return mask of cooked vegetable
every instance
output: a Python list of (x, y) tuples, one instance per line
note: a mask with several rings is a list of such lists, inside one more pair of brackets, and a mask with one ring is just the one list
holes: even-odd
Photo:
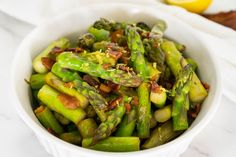
[(153, 104), (157, 107), (160, 108), (164, 106), (167, 98), (166, 90), (162, 87), (157, 85), (158, 84), (153, 83), (152, 85), (152, 89), (150, 95), (150, 99)]
[[(103, 98), (95, 88), (91, 86), (86, 82), (82, 81), (82, 80), (78, 74), (74, 72), (67, 70), (63, 69), (57, 62), (53, 67), (52, 70), (56, 75), (62, 78), (62, 80), (65, 80), (70, 81), (72, 82), (68, 82), (71, 88), (74, 88), (87, 98), (89, 102), (93, 107), (95, 111), (101, 120), (101, 121), (105, 121), (107, 116), (105, 113), (105, 110), (107, 110), (107, 103), (105, 99), (106, 98)], [(70, 76), (72, 77), (67, 77)]]
[(172, 89), (171, 95), (174, 97), (173, 104), (172, 112), (173, 122), (173, 126), (174, 130), (184, 130), (188, 128), (187, 111), (188, 109), (189, 111), (189, 103), (188, 94), (190, 90), (191, 84), (192, 83), (191, 81), (193, 73), (191, 66), (192, 65), (187, 65), (181, 70), (174, 85)]
[(154, 147), (159, 146), (169, 141), (174, 138), (180, 134), (180, 132), (175, 132), (173, 129), (173, 127), (171, 121), (167, 121), (169, 122), (165, 122), (164, 124), (152, 131), (151, 135), (145, 142), (142, 146), (143, 149), (153, 148)]
[(126, 86), (131, 87), (136, 87), (140, 85), (141, 81), (140, 77), (133, 73), (128, 73), (124, 71), (115, 69), (108, 68), (110, 69), (105, 69), (102, 65), (96, 64), (92, 62), (90, 62), (79, 57), (74, 54), (69, 52), (65, 52), (65, 53), (60, 54), (57, 59), (58, 63), (64, 68), (72, 69), (78, 71), (90, 74), (92, 76), (99, 77), (106, 80), (109, 80), (115, 83)]
[(70, 120), (69, 120), (60, 114), (56, 112), (54, 112), (54, 115), (57, 120), (63, 125), (68, 125), (70, 122)]
[(78, 46), (82, 48), (88, 49), (92, 47), (95, 41), (95, 36), (93, 34), (87, 33), (85, 34), (83, 34), (83, 35), (79, 37), (78, 42)]
[(109, 111), (108, 116), (106, 121), (102, 122), (96, 130), (95, 132), (95, 136), (93, 138), (93, 143), (95, 143), (100, 140), (110, 136), (112, 132), (114, 132), (115, 129), (117, 125), (121, 122), (122, 118), (125, 113), (124, 98), (123, 98), (118, 102), (118, 106), (113, 110)]
[(30, 81), (30, 85), (32, 89), (40, 89), (45, 83), (45, 78), (46, 74), (33, 74), (32, 76), (31, 74)]
[(77, 103), (72, 98), (67, 96), (64, 94), (60, 93), (54, 89), (47, 85), (45, 85), (39, 90), (38, 97), (48, 108), (49, 108), (54, 111), (59, 113), (76, 124), (78, 124), (81, 120), (85, 118), (86, 114), (83, 109), (80, 108), (70, 109), (65, 106)]
[(88, 104), (88, 101), (86, 97), (75, 89), (74, 90), (73, 86), (69, 85), (64, 82), (59, 78), (52, 73), (50, 72), (46, 75), (45, 79), (47, 84), (57, 90), (65, 94), (67, 94), (74, 97), (78, 100), (79, 104), (77, 105), (82, 108), (86, 108)]
[(110, 64), (111, 66), (115, 66), (117, 61), (115, 61), (117, 60), (108, 54), (110, 53), (104, 53), (97, 51), (90, 53), (80, 53), (79, 55), (86, 60), (96, 63), (103, 65), (104, 64)]
[(49, 54), (52, 49), (56, 47), (62, 48), (66, 48), (70, 46), (70, 43), (68, 39), (64, 38), (60, 38), (59, 40), (53, 42), (44, 50), (33, 60), (33, 66), (34, 70), (38, 73), (45, 73), (49, 71), (50, 69), (46, 68), (48, 67), (44, 65), (47, 64), (43, 62), (43, 58), (49, 57), (48, 56)]
[(90, 147), (91, 139), (83, 139), (82, 143), (82, 147), (88, 148), (96, 150), (112, 152), (125, 152), (136, 151), (140, 150), (140, 139), (137, 137), (109, 137), (105, 139)]
[(156, 121), (161, 123), (165, 122), (170, 119), (172, 114), (171, 110), (172, 106), (170, 105), (168, 105), (164, 107), (155, 111), (154, 114), (155, 119)]
[(134, 23), (120, 22), (101, 18), (88, 28), (87, 32), (79, 36), (77, 41), (70, 41), (74, 43), (72, 48), (68, 39), (62, 38), (54, 42), (33, 60), (34, 71), (29, 80), (29, 84), (33, 95), (33, 108), (37, 108), (35, 114), (44, 127), (52, 134), (67, 142), (90, 149), (114, 152), (122, 152), (137, 151), (141, 149), (147, 149), (162, 145), (177, 137), (186, 130), (197, 116), (201, 108), (201, 104), (208, 94), (209, 86), (203, 85), (195, 72), (198, 64), (191, 58), (185, 58), (182, 56), (188, 56), (185, 50), (186, 46), (170, 39), (166, 37), (164, 33), (167, 28), (166, 23), (160, 19), (151, 27), (143, 22)]
[(149, 71), (147, 71), (147, 63), (144, 57), (144, 49), (141, 38), (140, 37), (138, 33), (135, 29), (135, 28), (128, 26), (126, 29), (127, 41), (129, 48), (131, 51), (131, 60), (133, 64), (133, 66), (136, 71), (145, 81), (138, 87), (137, 91), (138, 93), (139, 103), (137, 112), (138, 112), (137, 128), (138, 132), (138, 136), (141, 138), (145, 138), (149, 137), (150, 131), (150, 126), (151, 110), (151, 106), (149, 97), (150, 89), (150, 84), (146, 82), (146, 80), (149, 75)]
[[(176, 77), (177, 77), (183, 66), (185, 66), (187, 63), (182, 64), (181, 62), (186, 62), (182, 55), (181, 54), (176, 48), (173, 42), (169, 41), (164, 41), (161, 46), (162, 50), (164, 51), (166, 55), (166, 59), (167, 65), (168, 65), (175, 76)], [(192, 81), (189, 94), (190, 98), (190, 101), (195, 102), (201, 102), (205, 99), (207, 95), (207, 91), (206, 90), (199, 79), (197, 75), (194, 72), (192, 79)]]
[(87, 119), (85, 119), (80, 122), (77, 126), (79, 130), (79, 131), (83, 138), (87, 138), (92, 137), (95, 135), (95, 130), (97, 129), (97, 125), (95, 121), (93, 120), (95, 119), (89, 118)]
[(191, 65), (194, 72), (195, 71), (196, 71), (198, 67), (197, 62), (196, 64), (196, 60), (195, 62), (194, 60), (190, 58), (186, 58), (187, 63)]
[(69, 132), (61, 134), (59, 137), (63, 140), (73, 144), (80, 145), (82, 142), (82, 138), (79, 132), (77, 131), (72, 131), (74, 132)]
[(136, 114), (136, 110), (134, 107), (131, 111), (124, 116), (116, 131), (115, 135), (119, 137), (127, 137), (132, 136), (133, 132), (135, 128), (136, 122), (136, 118), (137, 120), (136, 116), (137, 112)]
[(46, 129), (52, 129), (56, 134), (60, 134), (64, 132), (63, 128), (62, 127), (58, 122), (51, 111), (46, 107), (41, 105), (41, 106), (36, 109), (35, 112), (36, 115), (39, 120)]
[(102, 29), (98, 29), (91, 26), (88, 30), (88, 32), (92, 34), (95, 38), (96, 41), (109, 40), (109, 33), (110, 35), (109, 31)]

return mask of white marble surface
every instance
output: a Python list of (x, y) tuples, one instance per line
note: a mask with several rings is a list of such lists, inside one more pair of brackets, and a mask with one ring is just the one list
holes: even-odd
[[(0, 71), (1, 69), (0, 78), (0, 85), (1, 89), (0, 92), (1, 97), (0, 122), (0, 152), (2, 157), (48, 157), (52, 156), (48, 154), (39, 143), (33, 133), (24, 123), (19, 117), (16, 112), (14, 108), (14, 104), (11, 103), (11, 94), (9, 91), (10, 68), (15, 51), (20, 42), (34, 27), (28, 24), (17, 20), (1, 12), (0, 13)], [(185, 153), (180, 156), (182, 157), (236, 157), (236, 124), (234, 121), (236, 110), (236, 104), (232, 102), (224, 96), (222, 102), (218, 111), (210, 123), (192, 142), (190, 146)]]

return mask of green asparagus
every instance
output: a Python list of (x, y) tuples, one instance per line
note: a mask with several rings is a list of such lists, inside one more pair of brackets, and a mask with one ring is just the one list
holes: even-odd
[[(182, 68), (181, 62), (185, 60), (182, 56), (181, 54), (176, 48), (173, 42), (169, 41), (164, 41), (161, 45), (162, 50), (165, 52), (167, 65), (168, 65), (175, 76), (177, 77)], [(205, 99), (207, 95), (207, 91), (206, 90), (203, 86), (201, 82), (195, 73), (194, 73), (191, 81), (192, 81), (189, 94), (190, 100), (191, 102), (195, 102), (197, 103), (201, 102)]]
[(69, 120), (60, 114), (56, 112), (54, 112), (54, 115), (57, 120), (63, 125), (68, 125), (70, 122), (70, 120)]
[(115, 69), (104, 69), (102, 65), (96, 64), (80, 58), (72, 53), (67, 52), (60, 54), (57, 58), (58, 62), (63, 68), (67, 68), (78, 71), (82, 72), (87, 73), (92, 76), (99, 77), (106, 80), (109, 80), (115, 83), (126, 86), (131, 87), (136, 87), (140, 85), (141, 81), (140, 77), (132, 73), (128, 73), (124, 71)]
[(64, 132), (63, 128), (62, 127), (58, 122), (51, 111), (46, 107), (45, 106), (42, 106), (38, 107), (35, 111), (35, 113), (37, 117), (44, 127), (48, 129), (52, 129), (56, 134), (60, 134)]
[(162, 125), (161, 126), (156, 128), (151, 134), (151, 135), (145, 142), (142, 146), (143, 149), (153, 148), (154, 147), (159, 146), (166, 143), (167, 142), (174, 138), (180, 134), (180, 132), (177, 132), (173, 131), (173, 127), (171, 121), (168, 121), (166, 122)]
[(150, 92), (150, 84), (148, 83), (142, 83), (138, 88), (139, 105), (138, 106), (138, 121), (137, 125), (138, 135), (140, 138), (145, 138), (149, 137), (150, 133), (150, 128), (151, 110), (151, 104), (149, 98)]
[(50, 72), (46, 75), (45, 79), (48, 85), (49, 85), (55, 89), (61, 92), (69, 95), (74, 97), (78, 100), (79, 104), (79, 107), (83, 108), (83, 109), (87, 107), (88, 103), (88, 102), (87, 98), (75, 89), (74, 90), (73, 85), (68, 85), (65, 83), (59, 78), (52, 73)]
[(77, 126), (79, 130), (79, 131), (83, 138), (87, 138), (92, 137), (95, 135), (95, 130), (97, 129), (97, 125), (95, 121), (93, 120), (95, 119), (89, 118), (87, 119), (85, 119), (80, 122)]
[(186, 58), (186, 60), (188, 63), (189, 64), (192, 66), (193, 71), (196, 71), (198, 67), (197, 62), (196, 64), (196, 60), (195, 62), (194, 60), (190, 58)]
[(86, 114), (83, 109), (79, 108), (73, 109), (69, 109), (65, 107), (66, 102), (67, 103), (70, 103), (70, 100), (66, 100), (66, 97), (63, 97), (61, 93), (58, 92), (54, 89), (47, 85), (45, 85), (39, 90), (38, 97), (38, 98), (49, 108), (54, 111), (59, 113), (76, 124), (77, 124), (82, 120), (85, 118)]
[(88, 32), (92, 34), (95, 38), (96, 41), (101, 41), (105, 40), (105, 41), (109, 40), (109, 33), (110, 35), (109, 31), (102, 29), (98, 29), (91, 26), (88, 30)]
[(151, 102), (157, 107), (160, 108), (164, 106), (167, 98), (166, 90), (162, 87), (161, 86), (157, 86), (156, 88), (151, 90), (150, 97)]
[(136, 122), (136, 110), (134, 107), (130, 112), (125, 115), (122, 120), (116, 131), (115, 135), (119, 137), (127, 137), (132, 136), (133, 132), (135, 128)]
[(66, 141), (73, 144), (80, 145), (82, 142), (82, 138), (79, 132), (78, 131), (74, 131), (72, 132), (64, 133), (59, 136), (62, 140)]
[(125, 152), (136, 151), (140, 150), (140, 141), (138, 137), (108, 137), (108, 138), (103, 140), (99, 142), (94, 145), (90, 146), (91, 140), (92, 139), (83, 139), (82, 143), (82, 147), (83, 147), (96, 150), (112, 152)]
[(30, 85), (32, 89), (40, 89), (45, 83), (45, 78), (46, 74), (33, 74), (32, 76), (31, 74), (30, 81)]
[(85, 34), (83, 34), (83, 35), (79, 37), (78, 42), (78, 46), (79, 46), (86, 49), (90, 49), (93, 45), (95, 41), (95, 36), (93, 34), (87, 33)]
[(79, 56), (80, 56), (84, 59), (88, 61), (90, 61), (101, 65), (106, 64), (110, 64), (111, 66), (115, 66), (117, 61), (117, 60), (109, 55), (109, 53), (104, 53), (97, 51), (90, 53), (80, 53)]
[(168, 121), (172, 116), (171, 117), (172, 113), (171, 110), (172, 106), (170, 105), (168, 105), (164, 107), (155, 111), (154, 114), (155, 120), (158, 122), (162, 123)]
[(58, 40), (53, 42), (44, 50), (33, 60), (33, 67), (36, 72), (41, 73), (45, 73), (49, 71), (44, 65), (43, 66), (42, 59), (43, 57), (47, 57), (51, 50), (56, 47), (62, 48), (66, 48), (70, 46), (69, 40), (65, 38), (61, 38)]
[(95, 136), (93, 138), (93, 143), (97, 143), (96, 142), (105, 138), (106, 138), (111, 135), (112, 132), (114, 132), (117, 126), (121, 121), (123, 116), (125, 113), (124, 98), (121, 99), (123, 100), (121, 100), (116, 108), (110, 111), (109, 110), (108, 116), (106, 121), (102, 122), (96, 130), (95, 132)]
[[(101, 120), (101, 121), (105, 121), (107, 116), (106, 116), (105, 112), (107, 109), (107, 104), (106, 100), (102, 97), (96, 89), (88, 84), (89, 83), (84, 82), (76, 72), (74, 72), (67, 70), (65, 71), (57, 62), (52, 68), (52, 72), (59, 77), (61, 77), (63, 81), (64, 80), (71, 81), (71, 84), (73, 88), (74, 88), (87, 98), (90, 103), (93, 107), (97, 114)], [(71, 76), (73, 77), (68, 77)]]
[(192, 77), (193, 73), (191, 66), (192, 65), (186, 65), (180, 72), (174, 85), (172, 89), (171, 95), (174, 96), (172, 111), (173, 122), (173, 126), (174, 130), (184, 130), (188, 128), (187, 110), (189, 109), (189, 105), (188, 94), (190, 90)]
[(100, 51), (105, 52), (106, 49), (107, 51), (108, 45), (110, 42), (106, 41), (99, 41), (101, 42), (97, 42), (93, 44), (93, 51)]
[[(137, 124), (138, 136), (141, 138), (146, 138), (149, 136), (150, 132), (150, 128), (151, 108), (151, 104), (149, 98), (150, 88), (150, 84), (146, 82), (143, 82), (137, 89), (139, 101), (138, 110), (138, 117)], [(149, 73), (147, 70), (147, 65), (146, 61), (144, 57), (144, 48), (142, 42), (142, 41), (139, 35), (133, 27), (127, 26), (126, 30), (127, 42), (128, 46), (131, 51), (131, 60), (136, 71), (143, 79), (147, 79), (148, 75), (149, 77)]]

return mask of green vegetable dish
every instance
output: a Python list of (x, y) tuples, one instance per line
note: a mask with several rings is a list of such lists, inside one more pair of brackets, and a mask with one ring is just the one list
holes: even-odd
[(101, 18), (88, 28), (88, 32), (80, 36), (74, 45), (66, 38), (61, 38), (53, 42), (37, 56), (33, 61), (33, 66), (34, 72), (29, 80), (33, 95), (33, 106), (35, 114), (43, 126), (52, 134), (63, 140), (85, 148), (103, 151), (114, 152), (126, 152), (147, 149), (162, 145), (176, 138), (187, 129), (196, 117), (200, 110), (201, 104), (208, 95), (209, 85), (202, 83), (196, 73), (197, 67), (197, 63), (191, 58), (184, 57), (185, 53), (185, 46), (164, 36), (164, 32), (167, 27), (165, 22), (161, 20), (157, 20), (155, 25), (151, 27), (142, 22), (134, 23), (118, 22)]

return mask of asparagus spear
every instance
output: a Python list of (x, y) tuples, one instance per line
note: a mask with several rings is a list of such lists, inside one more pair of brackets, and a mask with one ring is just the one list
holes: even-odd
[(132, 108), (132, 110), (124, 116), (120, 124), (119, 125), (115, 135), (119, 137), (127, 137), (132, 136), (133, 132), (135, 128), (136, 122), (136, 109), (134, 108)]
[(70, 122), (70, 120), (69, 120), (60, 114), (56, 112), (54, 112), (54, 115), (57, 120), (63, 125), (68, 125)]
[(166, 122), (162, 125), (161, 126), (156, 128), (151, 134), (151, 135), (145, 142), (142, 146), (143, 149), (153, 148), (154, 147), (159, 146), (166, 143), (167, 142), (176, 137), (181, 133), (179, 132), (177, 132), (173, 131), (173, 127), (171, 121), (168, 121)]
[(90, 33), (85, 33), (87, 34), (83, 34), (83, 35), (79, 37), (78, 42), (78, 46), (79, 46), (85, 49), (90, 49), (94, 43), (95, 41), (95, 36), (94, 35)]
[(102, 29), (98, 29), (92, 26), (90, 28), (89, 26), (88, 32), (94, 36), (96, 41), (104, 41), (105, 39), (105, 41), (109, 40), (109, 38), (110, 32), (106, 30)]
[(37, 96), (38, 95), (38, 91), (40, 90), (32, 90), (33, 100), (33, 105), (36, 104), (40, 104), (40, 101)]
[(94, 28), (107, 30), (108, 31), (112, 31), (114, 28), (116, 24), (116, 22), (112, 20), (110, 20), (103, 18), (98, 19), (100, 20), (95, 21), (95, 23), (93, 25)]
[(145, 50), (143, 46), (142, 40), (141, 40), (140, 36), (134, 27), (128, 26), (127, 25), (126, 30), (127, 42), (128, 46), (131, 51), (131, 61), (133, 62), (133, 66), (135, 69), (137, 73), (139, 73), (145, 80), (148, 73), (146, 68), (147, 66), (147, 64), (144, 56)]
[(150, 92), (150, 84), (148, 83), (142, 83), (138, 88), (138, 96), (139, 100), (138, 111), (138, 121), (137, 126), (138, 136), (141, 138), (145, 138), (149, 137), (150, 133), (150, 128), (151, 110), (151, 104), (149, 98)]
[(99, 41), (101, 42), (97, 42), (93, 44), (93, 51), (100, 51), (104, 52), (108, 47), (108, 44), (111, 42), (105, 41)]
[(101, 141), (100, 141), (94, 145), (90, 146), (91, 140), (92, 139), (86, 138), (88, 139), (83, 139), (82, 143), (82, 147), (83, 147), (96, 150), (112, 152), (125, 152), (136, 151), (140, 150), (140, 141), (138, 137), (108, 137), (108, 138)]
[(164, 71), (164, 66), (165, 56), (164, 51), (163, 53), (160, 47), (160, 43), (161, 45), (163, 35), (166, 28), (167, 27), (165, 22), (161, 20), (157, 20), (156, 24), (153, 27), (150, 33), (149, 38), (145, 38), (143, 41), (144, 46), (146, 51), (147, 56), (149, 60), (156, 63), (157, 65), (158, 70), (162, 72)]
[(97, 51), (90, 53), (82, 53), (78, 55), (80, 56), (86, 60), (96, 63), (100, 64), (101, 65), (106, 64), (110, 64), (111, 66), (115, 66), (115, 65), (117, 61), (117, 60), (109, 55), (109, 53), (104, 53)]
[(59, 136), (60, 138), (61, 139), (68, 142), (73, 144), (80, 145), (82, 141), (82, 138), (79, 132), (78, 131), (74, 131), (72, 132), (64, 133)]
[(152, 115), (151, 119), (150, 120), (150, 129), (151, 129), (157, 126), (157, 122), (154, 116)]
[[(161, 45), (162, 50), (165, 52), (167, 65), (168, 65), (173, 73), (177, 78), (178, 74), (182, 68), (182, 64), (184, 67), (187, 63), (180, 53), (176, 48), (173, 42), (165, 40)], [(192, 81), (189, 94), (190, 100), (191, 102), (195, 102), (197, 103), (201, 102), (205, 99), (207, 95), (207, 91), (206, 90), (203, 86), (196, 74), (194, 73), (191, 81)], [(180, 63), (182, 62), (186, 62), (186, 64)]]
[(96, 64), (92, 62), (82, 59), (74, 54), (68, 52), (64, 52), (57, 57), (58, 62), (63, 68), (67, 68), (78, 71), (82, 72), (87, 73), (92, 76), (99, 77), (103, 78), (101, 79), (109, 80), (117, 84), (118, 84), (130, 87), (136, 87), (140, 85), (141, 81), (140, 77), (139, 77), (133, 73), (128, 73), (124, 71), (115, 69), (104, 69), (102, 65)]
[(174, 98), (173, 102), (172, 115), (173, 116), (179, 115), (181, 106), (183, 106), (186, 99), (186, 97), (189, 92), (191, 85), (191, 81), (193, 73), (191, 66), (192, 65), (188, 65), (184, 67), (180, 72), (174, 85), (172, 89), (171, 94)]
[(51, 70), (52, 74), (53, 73), (62, 79), (63, 82), (70, 82), (76, 79), (81, 80), (83, 79), (78, 75), (78, 74), (74, 72), (74, 73), (69, 70), (70, 69), (62, 68), (60, 64), (56, 62), (53, 66)]
[(151, 38), (157, 38), (155, 39), (159, 38), (159, 39), (163, 37), (164, 36), (164, 32), (167, 28), (167, 26), (165, 22), (165, 21), (158, 19), (160, 20), (157, 20), (155, 25), (153, 27), (151, 31), (151, 35), (150, 33)]
[(85, 119), (80, 122), (77, 126), (79, 130), (79, 131), (83, 138), (87, 138), (92, 137), (95, 135), (95, 130), (97, 129), (97, 125), (95, 121), (93, 120), (95, 119), (89, 118), (87, 119)]
[(42, 124), (46, 129), (52, 129), (55, 133), (60, 134), (64, 132), (63, 128), (62, 127), (58, 122), (51, 111), (46, 107), (41, 105), (40, 107), (39, 107), (34, 111), (37, 117)]
[(45, 79), (48, 85), (49, 85), (55, 89), (63, 93), (67, 94), (76, 98), (79, 102), (79, 107), (83, 108), (83, 109), (87, 107), (88, 103), (88, 102), (87, 98), (75, 89), (74, 90), (73, 85), (70, 85), (70, 86), (62, 81), (60, 78), (53, 74), (54, 73), (49, 72), (46, 76)]
[(95, 136), (93, 138), (93, 143), (97, 143), (96, 142), (105, 138), (106, 138), (111, 135), (112, 132), (114, 132), (117, 126), (121, 121), (122, 118), (125, 113), (124, 98), (121, 99), (117, 107), (114, 109), (110, 111), (109, 110), (108, 116), (106, 120), (107, 121), (102, 122), (96, 130), (95, 132)]
[(182, 52), (185, 51), (185, 46), (182, 44), (175, 41), (173, 41), (175, 45), (175, 47), (176, 47), (178, 51)]
[(94, 28), (107, 30), (108, 31), (114, 31), (119, 29), (123, 29), (125, 27), (126, 23), (122, 23), (114, 21), (109, 19), (109, 20), (104, 18), (100, 18), (100, 19), (96, 21), (93, 25)]
[(160, 108), (164, 106), (167, 98), (167, 96), (165, 88), (164, 88), (160, 86), (156, 83), (153, 83), (152, 86), (151, 94), (150, 95), (150, 99), (153, 104), (157, 107)]
[(96, 116), (96, 112), (92, 106), (93, 105), (89, 105), (85, 110), (86, 114), (88, 118), (92, 118)]
[(143, 22), (139, 22), (135, 25), (138, 27), (146, 31), (151, 31), (150, 27), (145, 23)]
[(30, 81), (30, 85), (32, 89), (40, 89), (45, 83), (45, 78), (46, 74), (33, 74), (32, 76), (31, 74)]
[(190, 58), (186, 58), (187, 63), (191, 65), (193, 70), (193, 71), (197, 71), (196, 70), (198, 66), (199, 65), (195, 62), (197, 61), (194, 61), (194, 60)]
[(158, 122), (162, 123), (168, 121), (172, 116), (171, 117), (172, 113), (171, 110), (172, 106), (170, 105), (168, 105), (164, 107), (155, 111), (154, 114), (155, 120)]
[(149, 79), (152, 81), (157, 82), (159, 78), (161, 73), (156, 67), (156, 63), (149, 63), (147, 64), (148, 68), (147, 66), (149, 73)]
[(175, 131), (184, 130), (188, 128), (188, 124), (187, 109), (183, 106), (181, 106), (180, 109), (179, 113), (180, 111), (180, 113), (175, 116), (172, 117), (173, 121), (173, 130)]
[(191, 85), (191, 81), (193, 72), (191, 66), (192, 65), (186, 65), (180, 72), (174, 85), (172, 90), (171, 95), (174, 96), (172, 111), (173, 122), (173, 126), (174, 130), (184, 130), (188, 128), (187, 110), (189, 109), (189, 104), (188, 95)]
[(61, 93), (58, 92), (49, 86), (48, 85), (44, 85), (39, 91), (38, 96), (39, 99), (49, 108), (54, 111), (59, 113), (76, 124), (78, 124), (81, 120), (85, 118), (86, 114), (83, 109), (79, 108), (73, 109), (69, 109), (65, 107), (65, 104), (71, 101), (66, 99), (65, 97), (62, 97)]
[(47, 57), (51, 50), (56, 47), (62, 48), (66, 48), (69, 47), (70, 44), (68, 39), (64, 38), (60, 38), (59, 40), (53, 42), (44, 50), (33, 60), (33, 67), (36, 72), (40, 73), (44, 73), (48, 72), (48, 69), (43, 65), (42, 60), (43, 57)]
[[(149, 136), (150, 132), (150, 128), (151, 108), (151, 104), (149, 98), (150, 88), (150, 84), (145, 82), (143, 82), (137, 89), (139, 101), (138, 110), (138, 117), (137, 126), (138, 134), (140, 138), (145, 138)], [(140, 74), (143, 79), (147, 79), (149, 73), (146, 68), (147, 64), (144, 57), (144, 48), (140, 37), (138, 33), (133, 27), (127, 26), (126, 31), (127, 40), (128, 46), (131, 51), (131, 60), (136, 71), (136, 72)]]
[(106, 101), (99, 93), (95, 88), (91, 86), (86, 82), (82, 81), (82, 80), (78, 74), (67, 69), (63, 69), (60, 65), (59, 63), (55, 63), (53, 67), (52, 68), (52, 72), (59, 77), (63, 79), (61, 80), (71, 81), (71, 83), (70, 83), (72, 86), (74, 88), (87, 98), (90, 103), (93, 107), (95, 111), (101, 120), (101, 121), (105, 121), (107, 116), (106, 116), (105, 112), (107, 109), (107, 105), (108, 103)]

